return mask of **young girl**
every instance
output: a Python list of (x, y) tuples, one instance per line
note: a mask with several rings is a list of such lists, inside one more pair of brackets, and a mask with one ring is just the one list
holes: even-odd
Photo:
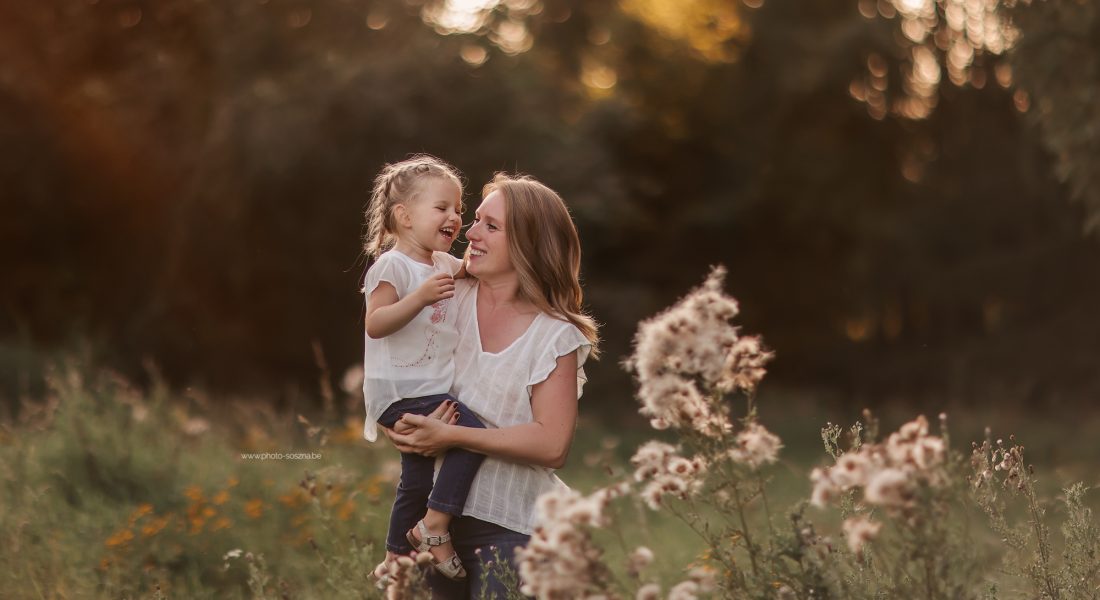
[[(450, 298), (454, 295), (454, 276), (461, 272), (462, 261), (447, 254), (461, 226), (462, 187), (455, 169), (435, 157), (420, 155), (386, 166), (376, 178), (367, 214), (368, 229), (366, 253), (375, 260), (366, 273), (363, 291), (367, 297), (365, 328), (364, 393), (367, 415), (363, 436), (373, 442), (377, 437), (377, 424), (391, 430), (404, 413), (427, 415), (441, 407), (454, 413), (451, 422), (468, 427), (485, 427), (470, 410), (448, 395), (454, 379), (454, 350), (458, 340)], [(402, 471), (391, 515), (387, 543), (387, 562), (414, 550), (431, 552), (435, 568), (449, 579), (462, 579), (467, 575), (451, 543), (448, 530), (452, 516), (461, 515), (473, 478), (485, 456), (456, 448), (446, 453), (433, 487), (435, 459), (402, 452)], [(387, 569), (384, 561), (374, 572), (380, 579)]]

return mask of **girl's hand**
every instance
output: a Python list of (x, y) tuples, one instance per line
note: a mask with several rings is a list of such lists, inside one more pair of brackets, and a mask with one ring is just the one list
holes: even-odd
[(386, 431), (387, 435), (398, 449), (402, 452), (413, 453), (431, 457), (444, 453), (450, 448), (447, 438), (447, 429), (451, 426), (435, 418), (411, 414), (406, 414), (400, 419), (399, 424), (404, 423), (401, 430), (408, 430), (409, 426), (413, 430), (404, 434), (396, 432), (399, 425), (395, 425), (394, 431)]
[(445, 273), (436, 273), (426, 279), (422, 285), (413, 292), (420, 304), (425, 307), (429, 306), (441, 300), (453, 297), (455, 292), (455, 285), (453, 276)]

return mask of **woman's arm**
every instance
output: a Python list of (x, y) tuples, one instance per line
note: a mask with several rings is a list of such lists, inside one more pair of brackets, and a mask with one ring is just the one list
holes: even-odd
[(574, 434), (578, 410), (577, 387), (577, 352), (572, 352), (558, 358), (556, 366), (547, 379), (532, 387), (532, 422), (496, 429), (473, 428), (444, 424), (451, 419), (440, 420), (416, 415), (404, 415), (401, 421), (417, 429), (407, 434), (387, 433), (401, 451), (433, 455), (438, 454), (451, 447), (459, 447), (503, 459), (557, 469), (564, 465)]

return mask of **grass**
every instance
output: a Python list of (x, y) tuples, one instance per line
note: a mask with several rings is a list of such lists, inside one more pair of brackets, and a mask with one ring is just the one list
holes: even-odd
[[(50, 373), (45, 398), (24, 408), (20, 420), (0, 425), (0, 563), (0, 589), (13, 598), (161, 597), (214, 598), (290, 597), (295, 598), (375, 597), (378, 593), (366, 576), (381, 558), (398, 457), (388, 444), (369, 444), (361, 439), (361, 419), (353, 409), (346, 420), (315, 418), (321, 426), (270, 410), (260, 401), (208, 398), (198, 393), (179, 394), (159, 385), (142, 392), (106, 372), (89, 376), (75, 367)], [(705, 544), (679, 520), (632, 502), (618, 506), (615, 521), (630, 526), (597, 532), (609, 565), (624, 565), (628, 553), (640, 544), (660, 551), (651, 575), (664, 582), (679, 581), (687, 565), (700, 561)], [(762, 418), (787, 444), (768, 495), (774, 507), (786, 507), (809, 495), (808, 467), (825, 461), (818, 432), (824, 420), (810, 399), (778, 393), (760, 400)], [(1045, 490), (1057, 494), (1059, 481), (1094, 476), (1098, 450), (1083, 436), (1065, 436), (1063, 426), (1002, 414), (972, 412), (952, 419), (956, 440), (979, 439), (985, 417), (999, 418), (998, 430), (1026, 430)], [(582, 420), (568, 465), (559, 474), (570, 485), (586, 493), (630, 474), (629, 458), (636, 447), (654, 435), (645, 428), (614, 427)], [(242, 457), (242, 453), (311, 452), (302, 460), (261, 460)], [(892, 430), (892, 416), (884, 416), (884, 430)]]

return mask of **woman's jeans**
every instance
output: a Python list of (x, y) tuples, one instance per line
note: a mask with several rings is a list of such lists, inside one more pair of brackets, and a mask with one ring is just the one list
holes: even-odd
[[(387, 539), (387, 549), (397, 554), (408, 554), (413, 550), (405, 535), (425, 514), (428, 508), (456, 516), (461, 515), (473, 479), (485, 456), (464, 449), (454, 448), (446, 452), (437, 478), (432, 485), (436, 458), (408, 453), (401, 453), (401, 475), (391, 515)], [(456, 399), (446, 393), (399, 400), (386, 409), (378, 420), (378, 424), (391, 430), (403, 414), (429, 415), (444, 401)], [(471, 410), (461, 403), (456, 403), (459, 426), (485, 428)]]
[(516, 566), (515, 551), (529, 542), (530, 536), (510, 530), (498, 525), (467, 516), (453, 519), (450, 529), (456, 551), (468, 574), (465, 580), (457, 581), (449, 580), (432, 569), (428, 574), (428, 581), (432, 591), (432, 600), (452, 600), (489, 599), (504, 600), (510, 591), (518, 593), (519, 578)]

